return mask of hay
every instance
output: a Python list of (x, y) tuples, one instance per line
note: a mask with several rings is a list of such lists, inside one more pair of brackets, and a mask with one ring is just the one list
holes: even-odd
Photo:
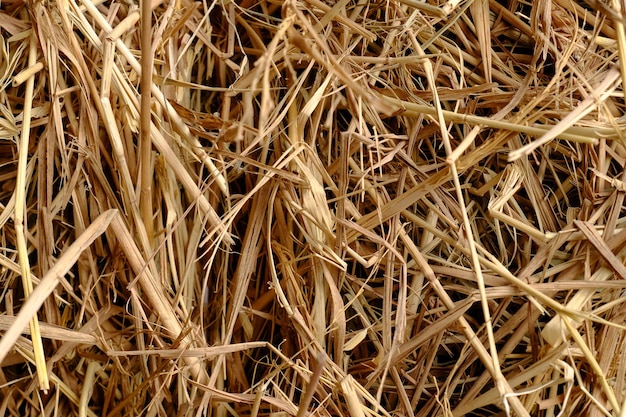
[(0, 415), (299, 416), (519, 416), (624, 415), (626, 407), (625, 288), (626, 271), (624, 95), (626, 40), (620, 3), (455, 1), (299, 1), (147, 2), (140, 8), (131, 2), (78, 0), (29, 2), (10, 0), (0, 3), (0, 259), (1, 269)]

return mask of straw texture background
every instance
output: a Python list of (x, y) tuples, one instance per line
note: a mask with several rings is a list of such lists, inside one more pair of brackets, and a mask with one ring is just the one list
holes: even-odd
[(10, 416), (488, 416), (623, 416), (626, 411), (626, 257), (624, 98), (626, 46), (624, 6), (619, 1), (365, 0), (212, 1), (158, 0), (141, 5), (119, 0), (2, 0), (0, 7), (0, 365), (0, 414)]

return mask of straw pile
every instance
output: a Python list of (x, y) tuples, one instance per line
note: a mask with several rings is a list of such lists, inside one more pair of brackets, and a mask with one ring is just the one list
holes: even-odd
[(496, 0), (422, 2), (417, 0), (341, 1), (311, 0), (218, 2), (154, 1), (142, 9), (126, 1), (2, 1), (0, 8), (0, 261), (1, 267), (0, 415), (158, 416), (488, 416), (624, 415), (626, 396), (625, 298), (626, 272), (624, 96), (626, 48), (621, 3)]

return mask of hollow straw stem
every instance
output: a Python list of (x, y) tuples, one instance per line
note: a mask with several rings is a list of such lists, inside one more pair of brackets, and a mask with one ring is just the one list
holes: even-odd
[[(27, 222), (26, 217), (26, 191), (28, 184), (27, 166), (33, 101), (34, 85), (36, 70), (30, 74), (26, 82), (25, 100), (24, 104), (22, 132), (18, 147), (18, 161), (15, 198), (15, 212), (14, 217), (17, 245), (18, 259), (21, 272), (24, 295), (27, 300), (33, 292), (33, 284), (30, 269), (30, 264), (26, 239)], [(35, 313), (30, 318), (30, 330), (37, 375), (40, 389), (47, 392), (50, 387), (47, 372), (42, 340), (39, 327), (39, 323)], [(37, 41), (33, 34), (30, 39), (30, 44), (28, 61), (31, 68), (36, 66), (37, 54)]]
[(152, 52), (152, 18), (151, 1), (147, 0), (141, 0), (141, 74), (140, 87), (141, 91), (140, 128), (140, 155), (141, 177), (140, 208), (148, 240), (151, 244), (153, 237), (152, 179), (152, 147), (150, 131), (151, 125), (151, 96), (153, 59)]
[[(541, 136), (547, 133), (554, 126), (546, 125), (537, 125), (529, 126), (468, 114), (462, 114), (447, 110), (441, 110), (444, 121), (449, 122), (481, 125), (488, 128), (506, 130), (514, 132), (524, 133), (530, 136)], [(598, 137), (605, 137), (608, 139), (614, 139), (618, 137), (615, 129), (603, 127), (584, 127), (574, 126), (564, 130), (562, 134), (558, 135), (559, 138), (576, 142), (596, 145), (598, 142)], [(377, 98), (397, 108), (400, 114), (437, 116), (437, 111), (433, 106), (426, 104), (420, 104), (406, 101), (384, 95), (374, 91)]]

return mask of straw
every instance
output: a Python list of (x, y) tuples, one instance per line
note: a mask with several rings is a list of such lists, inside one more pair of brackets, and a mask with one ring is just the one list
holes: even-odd
[(23, 2), (7, 0), (0, 3), (0, 266), (0, 415), (293, 416), (596, 416), (626, 413), (625, 297), (626, 221), (624, 214), (626, 173), (623, 4), (617, 2), (454, 0), (439, 1), (259, 0), (196, 2), (187, 0)]
[[(28, 58), (29, 70), (21, 72), (22, 76), (27, 82), (24, 103), (22, 130), (19, 145), (19, 152), (16, 183), (14, 216), (15, 226), (15, 232), (17, 239), (17, 250), (21, 273), (24, 295), (28, 300), (33, 292), (33, 285), (26, 241), (26, 231), (28, 227), (26, 216), (26, 197), (27, 185), (30, 181), (27, 177), (28, 152), (30, 139), (30, 128), (34, 86), (35, 80), (34, 76), (43, 67), (36, 64), (37, 53), (35, 39), (31, 36)], [(33, 314), (30, 318), (30, 331), (39, 385), (40, 389), (47, 392), (50, 386), (47, 374), (44, 351), (37, 317)], [(4, 337), (0, 343), (0, 356), (9, 348), (6, 344), (2, 350), (2, 343), (8, 338)], [(18, 79), (15, 85), (20, 85), (22, 81)]]

